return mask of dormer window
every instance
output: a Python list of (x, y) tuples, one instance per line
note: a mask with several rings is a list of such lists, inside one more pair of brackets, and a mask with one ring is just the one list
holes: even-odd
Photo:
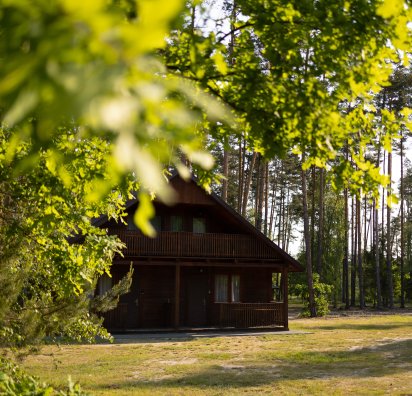
[(160, 232), (162, 229), (162, 220), (161, 216), (157, 215), (150, 220), (151, 224), (155, 230), (156, 232)]
[(205, 218), (201, 217), (194, 217), (193, 220), (193, 233), (200, 233), (198, 234), (205, 233), (206, 231), (206, 223)]
[(182, 216), (174, 215), (173, 214), (170, 218), (170, 230), (173, 232), (179, 232), (183, 231), (183, 220)]

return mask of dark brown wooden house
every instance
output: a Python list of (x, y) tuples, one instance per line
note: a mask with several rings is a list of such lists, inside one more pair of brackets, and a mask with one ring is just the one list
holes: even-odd
[(118, 235), (127, 247), (124, 251), (124, 257), (115, 257), (112, 269), (112, 278), (104, 277), (98, 282), (101, 293), (126, 274), (131, 264), (134, 270), (131, 292), (123, 296), (117, 308), (105, 315), (105, 325), (111, 331), (140, 329), (230, 327), (245, 328), (266, 326), (288, 328), (288, 272), (303, 270), (300, 264), (260, 232), (216, 195), (209, 195), (192, 179), (189, 183), (174, 175), (169, 181), (178, 194), (177, 204), (171, 208), (155, 201), (156, 217), (151, 221), (158, 233), (156, 238), (145, 237), (134, 225), (132, 216), (139, 202), (131, 201), (127, 204), (128, 218), (127, 226), (102, 218), (96, 224), (107, 229), (109, 233)]

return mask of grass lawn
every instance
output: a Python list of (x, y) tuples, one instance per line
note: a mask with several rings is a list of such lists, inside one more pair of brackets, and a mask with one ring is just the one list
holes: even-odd
[(298, 330), (306, 333), (284, 335), (278, 334), (269, 335), (206, 337), (191, 339), (171, 339), (137, 340), (124, 344), (76, 345), (45, 347), (40, 354), (26, 359), (23, 365), (27, 371), (56, 386), (66, 383), (68, 375), (80, 382), (85, 390), (95, 395), (264, 395), (288, 395), (325, 394), (329, 395), (370, 394), (412, 395), (412, 315), (386, 315), (362, 317), (344, 317), (321, 319), (298, 319), (290, 322), (290, 330)]

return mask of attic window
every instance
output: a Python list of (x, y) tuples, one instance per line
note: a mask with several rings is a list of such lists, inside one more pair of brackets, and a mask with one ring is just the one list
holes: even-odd
[(171, 231), (174, 232), (179, 232), (183, 231), (183, 221), (182, 216), (174, 215), (172, 215), (170, 219)]
[(193, 233), (199, 233), (199, 234), (207, 232), (206, 231), (206, 223), (205, 218), (201, 217), (197, 217), (193, 218)]

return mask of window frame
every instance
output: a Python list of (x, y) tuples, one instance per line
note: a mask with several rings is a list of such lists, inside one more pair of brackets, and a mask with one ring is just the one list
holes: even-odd
[[(214, 275), (214, 290), (213, 295), (215, 303), (241, 303), (241, 277), (239, 273), (233, 273), (221, 272)], [(218, 301), (218, 290), (217, 289), (218, 285), (217, 283), (218, 277), (226, 277), (226, 301), (222, 301), (224, 299), (219, 299), (220, 301)], [(237, 299), (235, 299), (234, 290), (234, 279), (238, 278)]]
[[(203, 216), (196, 216), (192, 218), (192, 233), (195, 234), (205, 234), (206, 232), (207, 227), (206, 226), (206, 218)], [(198, 229), (195, 229), (195, 222), (196, 222), (199, 221), (198, 225), (199, 224), (201, 224), (203, 228), (202, 230)]]
[[(170, 231), (173, 232), (183, 232), (183, 220), (184, 220), (182, 215), (171, 215), (170, 218)], [(179, 225), (176, 229), (174, 229), (174, 225), (176, 224)], [(178, 220), (177, 223), (174, 223), (174, 220)], [(180, 224), (179, 223), (180, 220)]]

